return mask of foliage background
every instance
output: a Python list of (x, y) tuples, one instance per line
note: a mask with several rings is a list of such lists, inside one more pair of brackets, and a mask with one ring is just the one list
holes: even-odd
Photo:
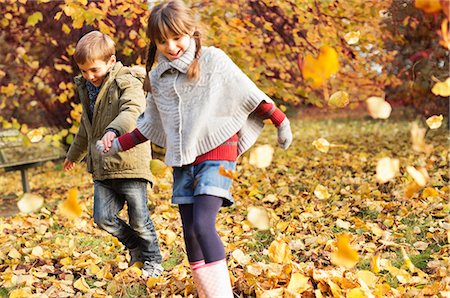
[[(376, 1), (310, 0), (306, 1), (236, 0), (231, 1), (193, 0), (188, 3), (195, 9), (204, 37), (204, 44), (217, 46), (225, 50), (262, 89), (280, 103), (290, 106), (316, 105), (325, 108), (329, 95), (342, 89), (350, 94), (351, 108), (371, 96), (382, 96), (392, 103), (413, 106), (426, 116), (437, 113), (448, 114), (448, 101), (431, 93), (430, 89), (435, 82), (445, 80), (448, 74), (448, 50), (439, 43), (444, 33), (439, 30), (448, 8), (430, 14), (416, 8), (413, 1), (404, 0)], [(150, 7), (158, 2), (123, 0), (110, 1), (64, 0), (52, 1), (0, 0), (0, 12), (3, 17), (0, 23), (0, 115), (5, 127), (12, 123), (19, 127), (24, 123), (30, 127), (53, 126), (71, 130), (61, 133), (69, 141), (77, 129), (80, 108), (74, 93), (73, 77), (79, 73), (71, 57), (77, 40), (86, 32), (96, 29), (111, 35), (116, 42), (118, 59), (127, 64), (144, 64), (146, 43), (145, 28)], [(301, 67), (306, 55), (317, 56), (322, 45), (332, 47), (338, 52), (340, 71), (317, 89), (302, 77)], [(351, 45), (346, 42), (345, 33), (360, 31), (359, 43)]]

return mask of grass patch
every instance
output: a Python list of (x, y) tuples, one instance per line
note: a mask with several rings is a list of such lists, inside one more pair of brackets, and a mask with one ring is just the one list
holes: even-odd
[(360, 270), (371, 270), (371, 258), (364, 258), (358, 262), (356, 267)]
[(4, 298), (8, 298), (9, 296), (10, 291), (8, 289), (1, 287), (0, 288), (0, 297)]
[(254, 260), (258, 262), (263, 261), (268, 261), (268, 257), (262, 253), (265, 249), (267, 249), (274, 239), (274, 235), (271, 234), (270, 231), (256, 231), (258, 232), (254, 233), (254, 237), (253, 241), (250, 241), (245, 244), (248, 248), (251, 256)]
[(178, 246), (174, 246), (171, 252), (170, 256), (167, 260), (162, 263), (163, 268), (167, 271), (169, 271), (177, 265), (183, 262), (183, 260), (185, 256), (182, 249), (181, 250)]

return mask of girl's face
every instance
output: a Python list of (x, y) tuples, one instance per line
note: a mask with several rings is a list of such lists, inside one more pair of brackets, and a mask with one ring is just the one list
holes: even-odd
[(98, 59), (91, 62), (87, 62), (83, 64), (77, 64), (84, 78), (92, 83), (95, 87), (100, 87), (106, 75), (117, 60), (114, 54), (107, 62)]
[(166, 58), (172, 61), (181, 57), (189, 46), (191, 37), (187, 34), (179, 35), (170, 34), (166, 40), (156, 41), (157, 50), (163, 54)]

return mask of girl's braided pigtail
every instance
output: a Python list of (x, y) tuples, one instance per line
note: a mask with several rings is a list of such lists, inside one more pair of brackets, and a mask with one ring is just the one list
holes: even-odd
[(151, 92), (151, 83), (149, 78), (149, 74), (154, 63), (157, 49), (156, 44), (152, 41), (149, 46), (149, 47), (146, 64), (146, 75), (144, 81), (144, 91), (147, 92)]
[(198, 80), (200, 74), (199, 59), (201, 55), (201, 45), (200, 36), (201, 38), (200, 32), (196, 30), (193, 35), (196, 45), (196, 49), (194, 59), (191, 64), (189, 68), (187, 73), (187, 77), (191, 80)]

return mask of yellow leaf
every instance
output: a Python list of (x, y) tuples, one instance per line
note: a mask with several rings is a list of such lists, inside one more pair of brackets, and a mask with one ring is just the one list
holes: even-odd
[(237, 249), (232, 252), (232, 257), (241, 265), (247, 265), (251, 263), (251, 257), (247, 255), (243, 254), (245, 253), (241, 251), (243, 250)]
[(25, 288), (16, 289), (12, 290), (9, 294), (9, 298), (24, 298), (32, 296), (32, 293), (30, 288), (29, 287), (25, 287)]
[(152, 159), (150, 162), (150, 169), (153, 175), (157, 177), (163, 177), (168, 173), (170, 168), (162, 161), (158, 159)]
[(42, 207), (44, 200), (41, 196), (32, 194), (30, 193), (25, 193), (22, 197), (17, 203), (17, 205), (20, 211), (24, 213), (29, 213), (37, 211)]
[(378, 160), (376, 170), (376, 176), (377, 180), (381, 183), (385, 183), (391, 180), (398, 174), (399, 170), (399, 160), (397, 159), (392, 159), (388, 157), (385, 157)]
[(18, 251), (14, 248), (12, 248), (8, 254), (9, 257), (13, 259), (20, 259), (22, 256), (19, 251)]
[(170, 246), (174, 243), (177, 238), (177, 234), (174, 232), (170, 230), (168, 230), (164, 232), (165, 237), (165, 241), (166, 245)]
[(9, 97), (13, 96), (15, 94), (16, 86), (14, 84), (10, 83), (6, 86), (1, 86), (0, 91), (2, 93)]
[(250, 152), (249, 163), (254, 166), (258, 168), (264, 168), (268, 167), (271, 163), (273, 158), (274, 148), (270, 145), (260, 145), (262, 146), (258, 146)]
[(351, 45), (356, 44), (359, 42), (360, 35), (360, 31), (351, 31), (353, 32), (349, 32), (344, 35), (344, 38), (347, 43), (347, 44)]
[(422, 198), (434, 197), (438, 197), (439, 196), (439, 192), (434, 188), (433, 188), (428, 187), (424, 189), (422, 193)]
[(415, 7), (422, 10), (427, 13), (434, 13), (440, 11), (442, 8), (439, 0), (415, 0), (414, 3)]
[(74, 218), (79, 217), (81, 216), (82, 212), (81, 206), (79, 205), (77, 197), (78, 197), (78, 190), (75, 188), (70, 188), (68, 192), (68, 198), (61, 204), (60, 204), (59, 208), (62, 214), (70, 218)]
[(390, 116), (392, 109), (390, 104), (382, 98), (380, 97), (369, 97), (366, 102), (368, 109), (368, 111), (372, 118), (377, 119), (386, 119)]
[(348, 105), (349, 103), (349, 96), (347, 92), (343, 91), (338, 91), (331, 95), (329, 99), (328, 104), (330, 106), (341, 108), (342, 108)]
[(43, 247), (37, 246), (33, 248), (31, 254), (34, 256), (38, 257), (42, 256), (44, 252), (42, 248)]
[(415, 193), (417, 193), (422, 187), (418, 185), (415, 181), (411, 181), (413, 182), (409, 183), (405, 189), (404, 194), (405, 198), (407, 198), (409, 199), (413, 197)]
[(419, 127), (417, 123), (415, 122), (411, 125), (410, 135), (411, 133), (412, 148), (414, 151), (421, 152), (429, 153), (433, 150), (433, 146), (429, 144), (426, 144), (425, 139), (426, 129), (424, 128)]
[(372, 272), (377, 273), (381, 272), (380, 271), (380, 255), (378, 254), (376, 255), (374, 255), (371, 260), (371, 268)]
[(70, 33), (71, 31), (70, 27), (65, 24), (62, 25), (62, 30), (66, 35)]
[(426, 169), (425, 168), (421, 168), (418, 170), (411, 166), (408, 166), (407, 169), (408, 174), (412, 177), (417, 184), (422, 187), (426, 185), (428, 182), (430, 178)]
[(36, 143), (42, 140), (44, 132), (44, 128), (37, 128), (39, 129), (34, 129), (30, 131), (26, 134), (29, 139), (32, 143)]
[(332, 253), (331, 258), (332, 263), (339, 266), (343, 266), (347, 268), (352, 268), (357, 264), (359, 260), (359, 256), (356, 250), (351, 247), (349, 242), (350, 242), (350, 234), (342, 234), (338, 236), (336, 243), (336, 250)]
[(269, 252), (269, 258), (272, 262), (277, 263), (287, 264), (291, 262), (292, 258), (292, 254), (290, 249), (288, 245), (283, 240), (279, 239), (273, 241), (270, 245), (268, 250)]
[(293, 273), (289, 282), (288, 286), (288, 290), (295, 292), (300, 294), (311, 288), (311, 287), (309, 283), (309, 277), (306, 276), (300, 273)]
[(438, 116), (435, 115), (430, 117), (426, 120), (426, 122), (430, 129), (435, 129), (439, 128), (442, 124), (443, 119), (443, 115), (440, 115)]
[(432, 88), (432, 93), (439, 96), (446, 97), (450, 96), (450, 77), (443, 82), (437, 82)]
[(90, 287), (89, 286), (85, 280), (84, 277), (81, 277), (81, 278), (74, 282), (73, 287), (83, 292), (84, 293), (86, 293), (90, 291)]
[(60, 260), (60, 264), (62, 264), (64, 266), (68, 266), (73, 264), (73, 262), (71, 258), (69, 257), (65, 257), (67, 258), (64, 258)]
[(310, 82), (311, 87), (315, 88), (319, 87), (329, 78), (334, 74), (338, 72), (339, 68), (339, 64), (338, 55), (336, 51), (331, 47), (327, 46), (320, 47), (319, 55), (316, 60), (312, 55), (308, 54), (305, 57), (302, 66), (302, 72), (304, 79)]
[(266, 209), (258, 207), (249, 207), (248, 210), (247, 220), (255, 227), (260, 230), (266, 230), (270, 229), (270, 222), (268, 214)]
[(361, 270), (356, 273), (357, 278), (362, 280), (369, 288), (374, 288), (378, 280), (378, 277), (373, 273), (369, 271), (365, 270)]
[(41, 12), (36, 12), (29, 16), (28, 15), (27, 21), (27, 25), (31, 26), (35, 26), (38, 22), (43, 20), (43, 16)]
[(320, 184), (318, 184), (315, 189), (314, 191), (314, 195), (321, 200), (330, 198), (331, 196), (328, 192), (327, 188), (324, 186)]
[(325, 139), (324, 138), (320, 138), (316, 140), (311, 144), (319, 151), (325, 153), (327, 153), (330, 147), (330, 143)]
[(237, 179), (238, 177), (237, 172), (230, 169), (224, 169), (226, 168), (222, 165), (220, 165), (219, 170), (219, 174), (225, 177), (227, 177), (231, 179)]

